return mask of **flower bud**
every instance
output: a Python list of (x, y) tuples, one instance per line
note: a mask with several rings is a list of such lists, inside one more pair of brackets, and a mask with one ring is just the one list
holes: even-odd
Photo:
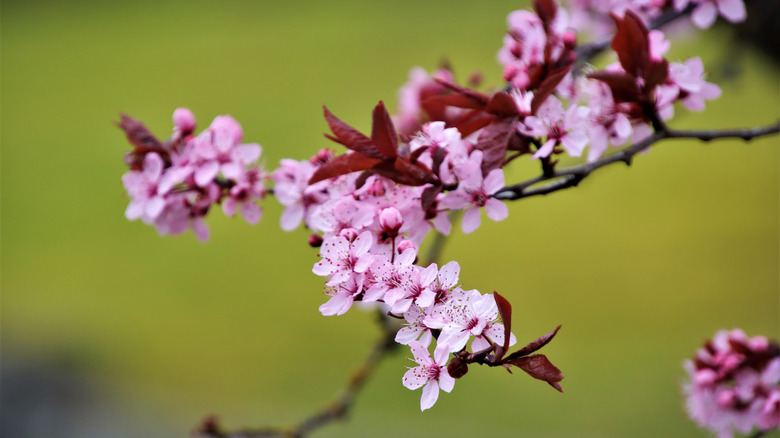
[(416, 250), (416, 246), (412, 241), (408, 240), (402, 240), (397, 246), (397, 250), (399, 254), (400, 254), (407, 250), (408, 249), (412, 249)]
[(334, 155), (332, 150), (326, 149), (320, 149), (310, 160), (311, 164), (316, 166), (320, 166), (326, 163), (332, 159)]
[(191, 133), (195, 130), (196, 124), (195, 116), (189, 109), (185, 108), (177, 108), (173, 114), (173, 123), (175, 127), (179, 134), (183, 136)]
[(320, 235), (316, 234), (311, 234), (308, 239), (308, 244), (312, 247), (319, 247), (323, 244), (323, 239)]
[(353, 242), (357, 238), (359, 234), (357, 230), (353, 228), (344, 228), (346, 229), (341, 230), (339, 234), (339, 236), (346, 238), (349, 242)]
[(452, 378), (458, 379), (464, 376), (468, 371), (468, 366), (463, 360), (456, 356), (450, 362), (447, 367), (447, 371)]
[(403, 224), (403, 219), (399, 211), (392, 207), (383, 209), (380, 214), (379, 221), (383, 231), (389, 235), (392, 238), (398, 235), (398, 231)]
[(562, 39), (565, 47), (568, 49), (573, 50), (576, 45), (577, 37), (575, 32), (571, 30), (567, 30), (563, 32)]

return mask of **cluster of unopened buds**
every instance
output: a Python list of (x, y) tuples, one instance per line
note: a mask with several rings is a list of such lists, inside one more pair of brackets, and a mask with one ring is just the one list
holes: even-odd
[[(349, 150), (340, 156), (325, 148), (306, 161), (286, 159), (270, 174), (258, 167), (261, 150), (258, 144), (242, 144), (243, 130), (231, 116), (219, 116), (205, 130), (195, 136), (195, 118), (188, 109), (178, 108), (173, 114), (174, 130), (170, 140), (160, 142), (138, 121), (123, 115), (120, 124), (134, 148), (125, 159), (131, 170), (122, 179), (132, 199), (125, 216), (153, 224), (161, 234), (177, 234), (191, 227), (202, 241), (209, 236), (203, 218), (216, 203), (231, 217), (239, 209), (249, 224), (259, 221), (262, 212), (256, 201), (271, 193), (285, 208), (280, 220), (283, 230), (293, 230), (302, 224), (312, 232), (308, 244), (321, 250), (312, 273), (325, 278), (327, 301), (319, 307), (323, 315), (343, 315), (357, 302), (381, 305), (386, 313), (407, 322), (394, 339), (410, 347), (416, 363), (402, 378), (409, 389), (423, 388), (421, 409), (434, 405), (440, 388), (448, 393), (473, 363), (510, 369), (513, 365), (560, 390), (561, 372), (543, 355), (534, 353), (553, 338), (560, 327), (513, 353), (508, 349), (517, 342), (511, 331), (511, 306), (499, 293), (487, 294), (461, 288), (458, 262), (419, 264), (418, 249), (429, 232), (451, 233), (453, 213), (462, 212), (462, 232), (471, 233), (481, 225), (482, 210), (493, 221), (505, 220), (509, 210), (501, 200), (504, 181), (503, 167), (522, 155), (541, 162), (546, 173), (556, 165), (555, 155), (581, 156), (588, 147), (587, 161), (597, 161), (608, 149), (645, 138), (673, 115), (673, 104), (680, 101), (690, 110), (704, 110), (704, 101), (718, 97), (721, 89), (705, 80), (704, 69), (699, 57), (675, 64), (664, 57), (670, 47), (662, 32), (648, 28), (651, 20), (663, 14), (691, 10), (696, 25), (710, 25), (718, 11), (732, 22), (744, 17), (744, 6), (740, 0), (612, 1), (570, 1), (571, 14), (551, 0), (536, 0), (533, 11), (514, 11), (508, 17), (509, 28), (498, 56), (508, 86), (488, 94), (457, 84), (453, 72), (443, 68), (430, 75), (417, 67), (400, 91), (398, 113), (391, 117), (381, 101), (373, 110), (371, 135), (363, 134), (324, 109), (324, 115), (332, 133), (325, 136)], [(617, 62), (597, 71), (582, 64), (575, 26), (585, 14), (612, 13), (610, 29)]]
[(716, 432), (719, 438), (731, 438), (735, 432), (748, 433), (755, 429), (765, 431), (780, 428), (780, 346), (762, 336), (748, 337), (743, 331), (736, 329), (731, 331), (721, 330), (697, 352), (693, 360), (685, 362), (685, 368), (689, 375), (689, 381), (684, 384), (689, 415), (702, 426)]

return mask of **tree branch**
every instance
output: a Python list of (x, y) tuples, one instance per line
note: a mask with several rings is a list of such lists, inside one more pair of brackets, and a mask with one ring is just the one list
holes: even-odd
[[(516, 200), (533, 196), (544, 195), (568, 188), (577, 186), (584, 179), (596, 170), (607, 165), (620, 162), (630, 165), (635, 154), (648, 148), (655, 143), (667, 139), (684, 139), (689, 138), (710, 141), (715, 139), (738, 138), (749, 141), (755, 138), (773, 134), (780, 132), (780, 120), (776, 124), (762, 127), (730, 130), (673, 130), (665, 127), (639, 142), (594, 162), (555, 171), (548, 175), (543, 174), (523, 182), (505, 187), (496, 193), (493, 197), (503, 200)], [(544, 181), (552, 181), (551, 183), (538, 187), (532, 187)]]
[(294, 426), (282, 427), (248, 428), (226, 431), (220, 426), (216, 417), (212, 416), (206, 418), (192, 433), (193, 438), (300, 438), (304, 437), (316, 429), (332, 422), (344, 419), (347, 415), (357, 395), (371, 376), (384, 357), (398, 346), (394, 339), (398, 327), (381, 311), (377, 311), (377, 317), (382, 333), (375, 343), (370, 353), (359, 367), (352, 372), (346, 386), (341, 395), (327, 406)]

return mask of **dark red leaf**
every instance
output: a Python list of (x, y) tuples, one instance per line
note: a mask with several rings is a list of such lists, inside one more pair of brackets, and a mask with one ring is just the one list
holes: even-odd
[(509, 355), (504, 361), (508, 361), (528, 355), (540, 349), (549, 343), (555, 336), (562, 326), (563, 325), (559, 325), (555, 330), (531, 342), (521, 349)]
[(510, 139), (515, 130), (516, 118), (502, 118), (494, 121), (483, 129), (480, 133), (475, 148), (483, 151), (482, 170), (483, 175), (487, 175), (491, 170), (502, 167), (506, 156), (506, 153)]
[(360, 153), (368, 157), (381, 159), (388, 158), (377, 149), (373, 140), (339, 119), (330, 112), (327, 107), (323, 107), (325, 118), (329, 126), (335, 137), (326, 134), (326, 137), (339, 143), (352, 150)]
[(544, 24), (546, 28), (550, 26), (548, 25), (554, 20), (557, 10), (557, 6), (553, 0), (534, 0), (534, 9)]
[(436, 175), (440, 175), (440, 167), (444, 159), (447, 155), (447, 150), (444, 148), (437, 148), (434, 152), (432, 158), (432, 169)]
[(421, 203), (423, 211), (426, 212), (432, 207), (436, 197), (442, 190), (444, 188), (439, 184), (433, 185), (424, 189), (421, 198)]
[(622, 19), (613, 13), (612, 16), (617, 25), (617, 29), (612, 41), (612, 49), (616, 52), (621, 65), (625, 71), (636, 77), (642, 77), (650, 62), (648, 35), (648, 30), (642, 21), (636, 14), (628, 9)]
[(454, 123), (453, 122), (453, 127), (457, 128), (458, 130), (464, 138), (485, 127), (495, 120), (495, 116), (487, 114), (482, 111), (475, 111), (470, 112), (463, 116)]
[(138, 148), (158, 149), (162, 149), (162, 143), (147, 129), (143, 123), (125, 114), (120, 114), (121, 121), (116, 125), (124, 131), (129, 142), (134, 146)]
[(604, 82), (610, 87), (614, 99), (618, 102), (637, 102), (639, 99), (639, 91), (637, 88), (636, 78), (626, 73), (622, 72), (597, 71), (587, 74), (589, 78), (598, 80)]
[(377, 150), (386, 158), (396, 158), (398, 151), (398, 139), (391, 118), (381, 100), (378, 105), (374, 108), (372, 116), (372, 126), (371, 137)]
[(568, 73), (571, 67), (569, 64), (552, 72), (542, 81), (534, 95), (531, 106), (531, 113), (536, 114), (537, 110), (554, 91), (558, 85)]
[(664, 57), (660, 62), (652, 61), (645, 75), (645, 90), (653, 90), (657, 86), (664, 83), (668, 77), (669, 67), (668, 61)]
[(427, 167), (420, 163), (412, 163), (408, 158), (402, 157), (398, 157), (394, 160), (383, 160), (371, 167), (372, 171), (394, 181), (400, 184), (415, 186), (436, 182), (434, 175)]
[[(496, 292), (493, 293), (504, 327), (504, 337), (503, 352), (506, 352), (509, 346), (511, 334), (511, 329), (512, 307), (508, 300)], [(501, 360), (500, 356), (497, 360)]]
[(458, 85), (445, 80), (438, 78), (434, 78), (438, 83), (458, 93), (476, 101), (480, 103), (484, 106), (488, 103), (490, 97), (484, 94)]
[(532, 377), (536, 379), (545, 381), (559, 391), (563, 392), (562, 387), (557, 383), (563, 380), (564, 376), (561, 371), (550, 362), (546, 356), (540, 354), (514, 359), (506, 362), (516, 366), (520, 368)]
[(429, 97), (423, 101), (423, 106), (430, 105), (428, 106), (441, 105), (469, 109), (483, 109), (485, 105), (482, 101), (462, 94), (448, 94), (446, 95), (440, 95)]
[(307, 183), (310, 185), (326, 179), (353, 172), (365, 170), (370, 168), (381, 162), (380, 159), (368, 157), (358, 153), (348, 153), (335, 157), (318, 168)]
[(486, 112), (497, 116), (498, 117), (515, 117), (519, 116), (518, 109), (514, 99), (506, 92), (496, 92), (490, 99), (485, 109)]

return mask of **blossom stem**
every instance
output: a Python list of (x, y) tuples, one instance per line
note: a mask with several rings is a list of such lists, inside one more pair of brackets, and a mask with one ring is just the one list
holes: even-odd
[[(505, 187), (497, 192), (493, 197), (503, 200), (516, 200), (538, 195), (544, 195), (576, 186), (584, 179), (596, 170), (607, 165), (620, 162), (630, 165), (634, 155), (648, 148), (659, 141), (669, 139), (697, 139), (705, 142), (717, 139), (740, 138), (746, 141), (780, 132), (780, 121), (772, 125), (751, 128), (726, 130), (677, 130), (666, 128), (658, 131), (641, 141), (597, 161), (554, 171), (547, 175), (543, 174), (523, 182)], [(546, 181), (553, 181), (549, 184), (539, 187), (532, 187)]]

